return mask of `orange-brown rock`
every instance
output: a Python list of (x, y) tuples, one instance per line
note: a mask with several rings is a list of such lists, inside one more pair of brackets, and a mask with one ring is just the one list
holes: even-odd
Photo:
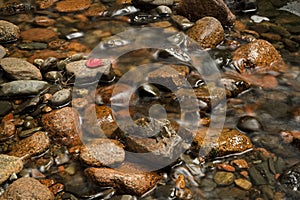
[(84, 10), (90, 7), (91, 5), (91, 0), (63, 0), (59, 2), (58, 2), (55, 7), (57, 11), (62, 12), (72, 12)]
[(49, 29), (43, 28), (34, 28), (21, 32), (21, 38), (26, 41), (46, 42), (47, 42), (57, 37), (57, 33), (54, 31)]

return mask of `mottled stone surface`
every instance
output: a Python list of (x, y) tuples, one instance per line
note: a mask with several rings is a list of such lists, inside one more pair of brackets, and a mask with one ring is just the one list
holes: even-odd
[(28, 177), (24, 177), (17, 180), (12, 183), (5, 191), (1, 197), (0, 195), (0, 200), (6, 200), (10, 199), (17, 200), (23, 200), (27, 199), (34, 200), (54, 200), (54, 196), (52, 192), (44, 185), (42, 184), (37, 180), (33, 178)]
[(175, 7), (175, 9), (177, 13), (186, 17), (193, 21), (195, 21), (203, 17), (210, 16), (217, 18), (224, 25), (232, 25), (235, 20), (235, 16), (234, 15), (227, 6), (224, 2), (223, 0), (200, 0), (202, 1), (194, 0), (179, 0), (179, 2)]
[(111, 186), (115, 188), (120, 192), (127, 193), (140, 196), (154, 187), (158, 181), (162, 178), (161, 175), (156, 172), (148, 172), (141, 169), (135, 164), (125, 164), (120, 167), (116, 169), (104, 168), (89, 168), (85, 170), (86, 175), (94, 181), (101, 186)]
[(12, 149), (8, 154), (12, 156), (14, 156), (22, 158), (22, 160), (25, 160), (30, 158), (33, 156), (38, 155), (42, 153), (47, 150), (50, 146), (50, 140), (45, 132), (37, 132), (33, 134), (33, 135), (22, 140), (21, 140), (14, 145)]
[(91, 6), (91, 0), (80, 0), (82, 1), (74, 0), (65, 0), (58, 2), (56, 5), (56, 10), (60, 12), (73, 12), (87, 9), (88, 8)]
[(32, 80), (19, 80), (10, 82), (2, 84), (1, 83), (0, 96), (2, 96), (12, 97), (19, 96), (32, 95), (37, 94), (48, 86), (48, 83), (44, 81)]
[(245, 45), (243, 45), (239, 48), (233, 53), (233, 61), (239, 72), (242, 73), (263, 72), (270, 71), (283, 71), (287, 68), (281, 56), (278, 52), (273, 45), (266, 41), (259, 39), (261, 40), (256, 40)]
[(0, 66), (2, 67), (9, 77), (15, 80), (28, 80), (32, 79), (37, 80), (42, 80), (42, 76), (40, 70), (36, 67), (30, 63), (22, 59), (10, 57), (8, 57), (0, 60)]
[(224, 30), (221, 24), (216, 18), (210, 17), (205, 17), (203, 18), (198, 20), (194, 26), (187, 31), (187, 35), (191, 38), (198, 42), (201, 47), (206, 48), (212, 48), (216, 47), (219, 43), (223, 41), (225, 37)]
[(68, 107), (64, 107), (64, 108), (59, 109), (43, 115), (42, 118), (42, 123), (45, 129), (45, 130), (49, 132), (49, 135), (53, 140), (65, 145), (70, 146), (75, 146), (81, 144), (80, 136), (82, 133), (81, 127), (79, 125), (79, 115), (77, 111), (72, 108)]
[(120, 163), (124, 161), (125, 157), (125, 152), (123, 148), (125, 148), (123, 146), (119, 141), (110, 139), (97, 139), (91, 144), (83, 145), (81, 148), (81, 152), (80, 157), (85, 163), (91, 166), (108, 166)]
[(5, 181), (14, 173), (19, 173), (23, 168), (23, 163), (20, 158), (13, 156), (11, 156), (0, 154), (0, 184), (1, 184)]
[(27, 41), (44, 42), (48, 42), (57, 37), (57, 33), (54, 31), (50, 29), (42, 28), (34, 28), (21, 32), (21, 36), (23, 40)]
[(20, 31), (19, 27), (9, 22), (2, 20), (0, 20), (0, 43), (6, 43), (15, 41), (19, 39), (20, 35)]

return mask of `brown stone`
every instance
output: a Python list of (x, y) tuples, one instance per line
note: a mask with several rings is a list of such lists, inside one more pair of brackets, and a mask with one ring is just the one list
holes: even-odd
[(8, 154), (12, 156), (14, 156), (22, 158), (22, 160), (25, 160), (30, 158), (33, 156), (38, 155), (42, 153), (47, 150), (50, 146), (50, 141), (48, 137), (45, 132), (36, 132), (31, 136), (24, 139), (18, 142), (14, 145), (12, 149)]
[(84, 12), (85, 15), (90, 17), (102, 15), (104, 12), (105, 11), (107, 10), (105, 6), (100, 2), (93, 4)]
[(96, 136), (100, 136), (104, 134), (108, 137), (110, 137), (117, 128), (117, 124), (116, 123), (110, 107), (103, 105), (102, 106), (96, 105), (91, 105), (85, 110), (84, 119), (85, 123), (84, 124), (85, 128), (92, 134)]
[(54, 25), (56, 22), (54, 19), (51, 19), (45, 16), (39, 16), (35, 17), (34, 21), (37, 25), (41, 26), (45, 26), (46, 27)]
[(69, 147), (74, 146), (81, 144), (80, 136), (82, 133), (81, 126), (80, 128), (79, 116), (78, 112), (72, 108), (68, 107), (64, 107), (64, 108), (59, 109), (43, 115), (41, 120), (45, 130), (49, 132), (49, 136), (54, 140), (57, 141), (62, 144), (69, 146)]
[(26, 41), (44, 42), (48, 42), (53, 39), (57, 37), (57, 33), (54, 31), (49, 29), (43, 28), (32, 28), (21, 32), (21, 38)]
[[(8, 139), (14, 135), (16, 131), (16, 126), (15, 128), (14, 120), (12, 119), (7, 119), (4, 117), (1, 122), (0, 127), (0, 141), (3, 141)], [(7, 115), (5, 116), (7, 116), (11, 115), (9, 114)]]
[(108, 166), (118, 164), (124, 161), (125, 157), (125, 154), (124, 147), (119, 141), (110, 139), (97, 139), (95, 142), (94, 140), (92, 144), (83, 145), (81, 149), (81, 151), (80, 158), (87, 164), (91, 166)]
[(204, 17), (196, 22), (196, 24), (186, 32), (188, 36), (198, 42), (201, 47), (206, 48), (212, 48), (216, 47), (219, 43), (223, 41), (225, 36), (223, 27), (222, 26), (220, 22), (216, 19), (212, 17)]
[(52, 192), (44, 185), (40, 183), (40, 182), (33, 178), (28, 177), (24, 177), (17, 180), (12, 183), (5, 191), (0, 197), (0, 200), (9, 200), (7, 199), (22, 200), (28, 199), (35, 200), (54, 200), (54, 196)]
[(237, 160), (233, 160), (231, 163), (234, 165), (235, 165), (240, 169), (244, 169), (248, 168), (248, 162), (247, 164), (246, 160), (242, 159), (235, 159)]
[(241, 179), (242, 178), (238, 179), (235, 179), (234, 181), (236, 185), (245, 190), (249, 190), (252, 186), (252, 183), (245, 179)]
[(280, 41), (281, 40), (281, 36), (279, 34), (271, 33), (262, 33), (261, 36), (265, 39), (271, 41)]
[(249, 43), (245, 45), (243, 45), (239, 48), (233, 53), (233, 60), (235, 65), (240, 73), (262, 72), (271, 71), (283, 71), (287, 68), (283, 60), (280, 55), (274, 47), (268, 42), (264, 40), (256, 40), (254, 41)]
[(44, 50), (42, 51), (36, 52), (36, 53), (28, 58), (27, 59), (28, 62), (33, 63), (34, 60), (38, 58), (46, 60), (44, 59), (46, 59), (50, 57), (54, 57), (58, 59), (62, 59), (67, 58), (67, 57), (72, 55), (74, 53), (70, 52), (63, 52), (48, 50)]
[(84, 10), (90, 7), (91, 5), (91, 0), (79, 0), (81, 1), (75, 0), (63, 0), (59, 2), (58, 2), (55, 7), (57, 11), (62, 12), (72, 12)]
[(102, 168), (89, 168), (85, 170), (86, 175), (90, 177), (94, 181), (101, 186), (111, 186), (118, 190), (119, 192), (131, 194), (140, 196), (154, 187), (158, 181), (162, 178), (161, 175), (156, 172), (148, 172), (141, 169), (137, 166), (132, 164), (125, 164), (120, 167), (116, 169)]
[(7, 21), (1, 20), (0, 21), (0, 43), (4, 43), (11, 42), (18, 40), (20, 36), (20, 31), (19, 27)]
[(232, 25), (235, 20), (235, 16), (234, 15), (227, 6), (225, 2), (222, 0), (201, 0), (201, 2), (197, 0), (179, 0), (179, 2), (175, 7), (175, 11), (179, 14), (184, 16), (193, 21), (195, 21), (203, 17), (210, 16), (217, 18), (223, 25)]
[(52, 6), (55, 2), (60, 1), (58, 0), (38, 0), (36, 1), (40, 9), (46, 9)]
[(20, 158), (17, 157), (0, 154), (0, 184), (1, 184), (5, 181), (14, 173), (19, 173), (23, 168), (23, 163)]
[(222, 163), (217, 165), (218, 169), (230, 172), (235, 172), (235, 168), (234, 167), (230, 165), (225, 163)]

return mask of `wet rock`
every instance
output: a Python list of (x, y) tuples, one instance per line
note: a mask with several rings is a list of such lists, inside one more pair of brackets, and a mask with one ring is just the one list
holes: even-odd
[(218, 157), (228, 155), (234, 153), (240, 153), (252, 148), (253, 146), (250, 139), (245, 135), (237, 130), (234, 129), (224, 128), (221, 133), (212, 129), (209, 133), (207, 128), (203, 128), (195, 131), (195, 135), (193, 143), (193, 149), (197, 155), (203, 156), (210, 157)]
[(193, 21), (195, 21), (203, 17), (210, 16), (214, 17), (219, 20), (222, 24), (223, 25), (232, 25), (235, 20), (235, 16), (234, 15), (227, 6), (224, 2), (223, 0), (202, 0), (200, 4), (197, 0), (179, 0), (179, 3), (175, 6), (175, 10), (177, 13), (186, 17)]
[(262, 32), (261, 37), (269, 41), (280, 41), (281, 40), (281, 36), (279, 34), (271, 33), (263, 33)]
[(236, 185), (245, 190), (249, 190), (252, 186), (252, 183), (245, 179), (239, 178), (240, 179), (235, 179), (234, 181)]
[(125, 157), (125, 152), (123, 148), (124, 148), (122, 144), (116, 140), (106, 139), (98, 139), (91, 144), (89, 144), (82, 146), (81, 151), (80, 158), (87, 164), (91, 166), (109, 166), (113, 165), (118, 164), (124, 161)]
[(45, 73), (44, 77), (49, 81), (57, 82), (58, 81), (62, 79), (63, 77), (62, 73), (58, 71), (50, 71), (46, 73)]
[(63, 105), (67, 103), (71, 100), (72, 94), (70, 90), (71, 89), (63, 89), (61, 90), (60, 90), (54, 93), (50, 101), (51, 104), (55, 106), (59, 106)]
[(4, 43), (13, 42), (19, 39), (20, 35), (20, 31), (19, 27), (9, 22), (2, 20), (0, 20), (0, 43)]
[(40, 154), (47, 150), (50, 146), (50, 140), (45, 132), (36, 132), (31, 136), (19, 141), (13, 146), (11, 151), (7, 154), (9, 155), (19, 157), (23, 160), (25, 160), (30, 158), (33, 156), (39, 155)]
[(45, 130), (49, 132), (49, 135), (53, 140), (65, 145), (70, 146), (75, 146), (81, 144), (80, 135), (82, 134), (82, 130), (79, 126), (79, 116), (77, 112), (73, 109), (69, 107), (65, 107), (60, 109), (59, 109), (43, 115), (41, 121), (43, 125)]
[(11, 115), (13, 119), (13, 116), (10, 114), (9, 114), (5, 116), (4, 117), (1, 122), (0, 127), (0, 141), (4, 141), (10, 138), (15, 134), (16, 130), (15, 123), (14, 125), (14, 120), (12, 119), (6, 119), (7, 116)]
[(103, 106), (94, 105), (90, 105), (84, 112), (84, 125), (87, 130), (92, 134), (96, 136), (105, 136), (110, 137), (118, 127), (116, 123), (110, 107), (102, 105)]
[(248, 162), (247, 164), (246, 160), (242, 159), (235, 159), (237, 160), (233, 160), (231, 163), (234, 165), (235, 165), (240, 169), (247, 169), (248, 167)]
[(57, 37), (57, 33), (54, 31), (50, 29), (42, 28), (32, 28), (21, 32), (21, 36), (24, 42), (25, 41), (43, 42), (48, 42)]
[(293, 41), (289, 39), (283, 39), (283, 41), (288, 50), (292, 52), (296, 52), (297, 51), (299, 47), (299, 43)]
[(220, 163), (222, 164), (218, 164), (218, 166), (217, 166), (219, 170), (223, 170), (229, 172), (235, 172), (235, 168), (234, 167), (230, 165), (225, 163)]
[(8, 101), (0, 101), (0, 116), (2, 116), (8, 113), (12, 108), (12, 104)]
[(218, 184), (216, 185), (225, 186), (232, 184), (235, 178), (234, 174), (230, 172), (226, 172), (218, 171), (220, 172), (216, 172), (216, 174), (214, 176), (214, 181)]
[(17, 157), (0, 154), (0, 184), (1, 184), (5, 181), (14, 173), (16, 174), (20, 172), (23, 168), (23, 162)]
[(148, 83), (144, 83), (146, 84), (143, 84), (137, 89), (138, 93), (141, 98), (146, 97), (158, 98), (160, 96), (160, 92), (159, 89), (152, 84)]
[(267, 184), (267, 182), (263, 175), (261, 174), (259, 170), (257, 170), (255, 166), (251, 167), (250, 167), (248, 171), (252, 181), (254, 185), (263, 185)]
[(284, 71), (286, 67), (286, 66), (283, 60), (280, 55), (274, 47), (268, 42), (264, 40), (256, 40), (252, 42), (251, 42), (246, 45), (243, 45), (239, 48), (233, 53), (233, 60), (235, 65), (240, 73), (262, 72), (269, 71)]
[(291, 191), (295, 191), (297, 194), (298, 195), (300, 194), (299, 189), (300, 191), (300, 163), (297, 163), (297, 164), (289, 168), (285, 171), (284, 171), (282, 175), (281, 175), (279, 180), (283, 187), (288, 190)]
[(57, 11), (62, 12), (72, 12), (84, 10), (90, 7), (91, 5), (91, 0), (84, 0), (80, 1), (74, 0), (64, 0), (59, 2), (58, 2), (55, 7)]
[(188, 36), (198, 42), (201, 47), (206, 48), (212, 48), (216, 47), (219, 43), (223, 41), (225, 36), (224, 34), (224, 30), (220, 22), (216, 19), (212, 17), (205, 17), (195, 22), (197, 23), (196, 24), (186, 32)]
[(38, 80), (42, 80), (42, 76), (40, 70), (30, 63), (22, 59), (10, 57), (8, 57), (0, 60), (0, 64), (1, 66), (8, 76), (9, 77), (15, 80), (31, 80), (29, 79)]
[(251, 132), (258, 131), (262, 130), (262, 126), (260, 122), (254, 117), (250, 116), (244, 116), (242, 117), (238, 120), (238, 122), (237, 127), (241, 130), (247, 132)]
[(35, 42), (31, 42), (29, 43), (22, 43), (18, 45), (18, 48), (22, 50), (40, 50), (45, 49), (47, 48), (47, 44), (45, 43)]
[(38, 16), (34, 18), (34, 21), (37, 25), (42, 26), (48, 27), (53, 25), (57, 22), (53, 19), (49, 18), (45, 16)]
[(1, 44), (0, 46), (0, 59), (2, 59), (6, 54), (6, 50)]
[(161, 178), (160, 174), (156, 172), (148, 172), (141, 169), (136, 165), (130, 164), (125, 164), (120, 167), (115, 169), (103, 168), (89, 168), (85, 170), (86, 175), (94, 181), (101, 186), (111, 186), (115, 188), (120, 192), (140, 196), (154, 187)]
[(0, 93), (0, 97), (11, 97), (27, 95), (33, 95), (37, 94), (48, 86), (48, 83), (43, 81), (33, 80), (17, 80), (19, 81), (14, 81), (6, 83), (0, 85), (1, 86)]
[(100, 64), (99, 67), (91, 68), (86, 66), (87, 60), (82, 60), (69, 63), (66, 66), (66, 71), (70, 74), (74, 74), (76, 78), (76, 83), (79, 84), (92, 83), (100, 80), (106, 80), (106, 79), (110, 80), (113, 76), (112, 73), (111, 64), (110, 60), (102, 59)]
[(185, 30), (191, 28), (194, 24), (195, 23), (188, 21), (190, 20), (182, 16), (178, 15), (172, 15), (171, 18), (176, 25), (182, 30)]
[(226, 92), (226, 96), (229, 97), (235, 97), (239, 94), (249, 89), (251, 85), (246, 81), (241, 78), (236, 77), (228, 75), (226, 75), (220, 79), (220, 83), (223, 85), (224, 85)]
[(37, 2), (36, 2), (40, 9), (45, 9), (51, 7), (54, 3), (58, 1), (59, 0), (37, 0)]
[(0, 198), (0, 200), (12, 199), (17, 200), (25, 199), (46, 200), (53, 200), (55, 199), (53, 194), (46, 186), (42, 184), (37, 180), (33, 178), (28, 177), (24, 177), (19, 179), (15, 181), (8, 187)]
[(29, 0), (9, 0), (2, 2), (0, 5), (0, 15), (4, 15), (7, 16), (20, 14), (24, 13), (28, 13), (32, 11), (33, 11), (34, 7), (34, 3)]

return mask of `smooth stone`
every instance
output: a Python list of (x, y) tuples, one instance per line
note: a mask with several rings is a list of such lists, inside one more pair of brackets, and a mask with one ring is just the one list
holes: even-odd
[(172, 15), (171, 18), (174, 23), (182, 30), (186, 30), (192, 27), (195, 23), (192, 22), (188, 19), (187, 18), (180, 15)]
[(45, 73), (44, 77), (49, 81), (51, 81), (55, 82), (61, 80), (63, 77), (62, 73), (58, 71), (50, 71), (46, 73)]
[(50, 29), (42, 28), (33, 28), (21, 32), (21, 36), (24, 42), (25, 41), (42, 42), (48, 42), (56, 38), (58, 33)]
[(94, 166), (98, 167), (103, 166), (110, 166), (112, 165), (119, 164), (124, 161), (125, 157), (125, 153), (123, 145), (118, 141), (117, 140), (105, 139), (97, 139), (91, 144), (83, 145), (81, 148), (80, 158), (87, 164), (90, 166)]
[(247, 132), (251, 132), (258, 131), (262, 130), (262, 126), (260, 122), (257, 119), (257, 118), (250, 116), (244, 116), (240, 118), (239, 118), (237, 126), (240, 130)]
[(65, 104), (71, 100), (72, 94), (71, 90), (69, 89), (64, 89), (60, 90), (54, 93), (50, 101), (51, 104), (55, 106), (60, 106)]
[(59, 2), (56, 5), (55, 9), (60, 12), (72, 12), (84, 10), (90, 7), (91, 5), (91, 0), (80, 0), (82, 1), (74, 0), (63, 0)]
[(224, 186), (226, 186), (232, 184), (234, 181), (235, 177), (233, 173), (229, 172), (218, 171), (214, 176), (214, 181), (215, 181), (217, 185)]
[(226, 91), (226, 96), (229, 97), (235, 97), (243, 92), (247, 90), (251, 87), (250, 83), (249, 83), (241, 78), (236, 77), (234, 76), (226, 75), (222, 77), (219, 82), (223, 85)]
[(3, 69), (7, 74), (9, 77), (15, 80), (42, 80), (42, 75), (39, 69), (32, 64), (23, 59), (11, 57), (7, 57), (0, 60), (0, 64)]
[(4, 43), (13, 42), (19, 39), (20, 37), (20, 31), (19, 27), (7, 21), (1, 20), (0, 21), (0, 43)]
[(20, 158), (13, 156), (6, 155), (2, 154), (0, 154), (0, 184), (1, 184), (5, 181), (14, 173), (16, 174), (20, 172), (23, 168), (23, 163)]
[(254, 185), (263, 185), (267, 184), (267, 181), (266, 180), (256, 168), (255, 166), (251, 167), (250, 167), (248, 171), (252, 181)]
[(12, 108), (12, 104), (8, 101), (0, 101), (0, 116), (2, 116), (8, 113)]
[(22, 43), (18, 45), (18, 48), (22, 50), (40, 50), (45, 49), (49, 46), (45, 43), (36, 42), (33, 42), (29, 43)]
[(21, 199), (50, 200), (54, 200), (55, 198), (52, 192), (46, 186), (42, 184), (37, 180), (33, 178), (29, 177), (23, 177), (13, 182), (5, 191), (0, 197), (0, 200), (14, 199), (17, 200)]
[(1, 60), (4, 56), (5, 58), (6, 53), (6, 49), (1, 45), (0, 46), (0, 58)]
[(141, 168), (136, 164), (132, 164), (128, 163), (123, 165), (120, 167), (115, 169), (105, 168), (89, 168), (85, 170), (85, 174), (98, 184), (98, 185), (107, 187), (108, 186), (113, 187), (122, 193), (125, 193), (134, 195), (141, 196), (145, 193), (153, 188), (156, 184), (162, 178), (161, 175), (156, 172), (149, 172)]
[(213, 48), (223, 41), (225, 37), (224, 30), (221, 24), (216, 18), (210, 17), (204, 17), (197, 21), (195, 25), (186, 32), (188, 36), (196, 41), (201, 47), (206, 48)]
[(32, 157), (40, 154), (47, 150), (50, 146), (50, 140), (45, 132), (40, 132), (42, 131), (34, 133), (32, 136), (31, 136), (17, 142), (15, 146), (14, 145), (12, 149), (8, 154), (8, 155), (15, 156), (21, 158), (22, 160), (26, 160)]
[(79, 127), (80, 122), (79, 121), (79, 116), (78, 112), (74, 109), (69, 107), (63, 107), (65, 108), (58, 109), (51, 112), (43, 115), (41, 121), (45, 130), (49, 132), (49, 135), (52, 140), (64, 145), (66, 145), (70, 147), (82, 144), (80, 137), (82, 133), (81, 127)]
[(281, 175), (279, 179), (280, 182), (283, 187), (290, 191), (297, 191), (298, 195), (300, 194), (299, 192), (300, 190), (300, 163), (298, 163), (285, 170)]
[(0, 15), (3, 16), (12, 16), (20, 14), (27, 13), (27, 14), (34, 10), (34, 5), (32, 1), (28, 0), (5, 0), (7, 1), (2, 1), (0, 5)]
[(252, 183), (245, 179), (239, 178), (240, 179), (235, 179), (234, 182), (236, 185), (245, 190), (249, 190), (252, 186)]
[(48, 86), (48, 83), (44, 81), (32, 80), (17, 80), (19, 81), (14, 81), (6, 83), (0, 85), (1, 89), (0, 90), (0, 97), (12, 97), (25, 95), (33, 95), (37, 94)]
[(148, 5), (156, 6), (160, 6), (162, 5), (169, 6), (173, 5), (174, 1), (175, 0), (149, 0), (151, 1), (147, 0), (132, 0), (132, 2), (134, 5), (143, 6), (150, 6)]

